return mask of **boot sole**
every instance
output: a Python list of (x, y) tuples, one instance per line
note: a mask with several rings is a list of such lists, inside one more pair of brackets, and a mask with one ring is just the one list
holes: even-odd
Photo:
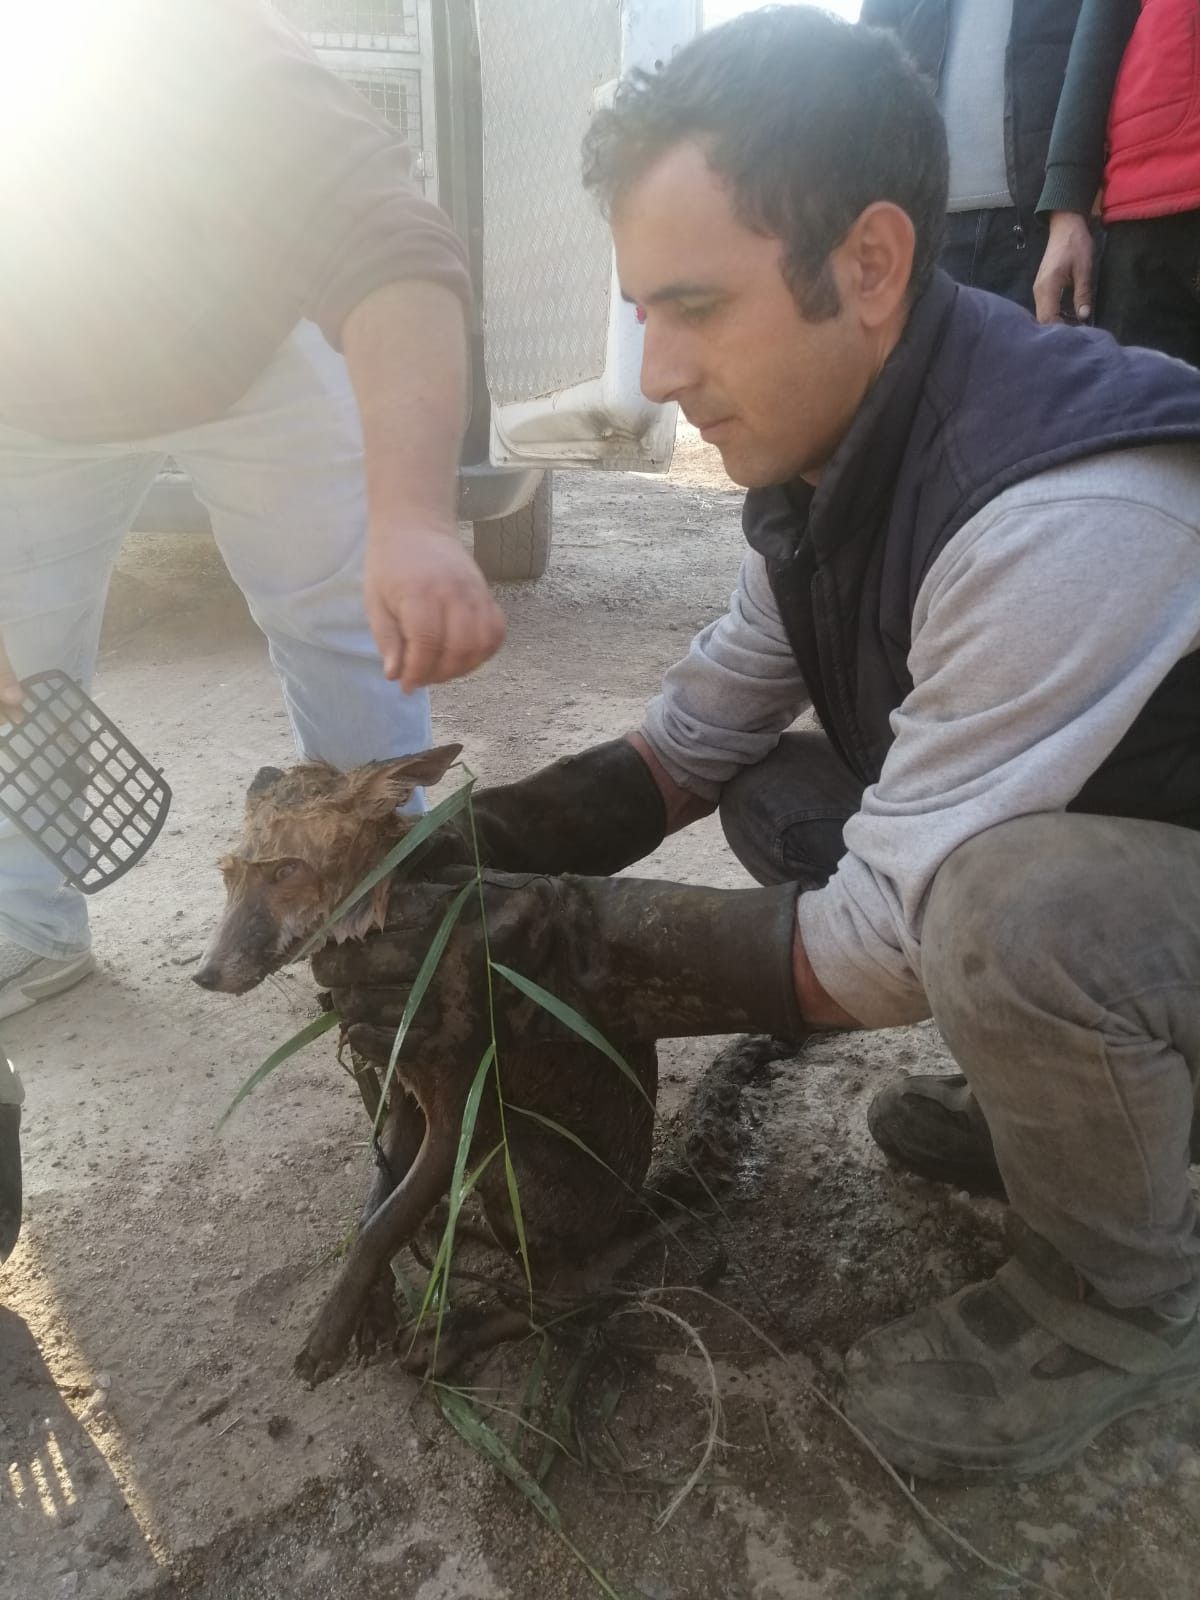
[(1051, 1473), (1077, 1457), (1101, 1431), (1127, 1415), (1185, 1399), (1200, 1390), (1200, 1362), (1183, 1371), (1151, 1377), (1140, 1391), (1116, 1396), (1083, 1426), (1065, 1427), (1034, 1442), (1002, 1448), (934, 1445), (897, 1434), (847, 1397), (845, 1409), (848, 1418), (876, 1447), (892, 1466), (927, 1481), (940, 1481), (966, 1477), (1018, 1481)]
[(0, 994), (0, 1021), (19, 1014), (39, 1003), (67, 991), (95, 971), (95, 960), (91, 951), (85, 951), (52, 973), (39, 977), (13, 980)]
[(950, 1185), (974, 1195), (1006, 1199), (1007, 1192), (998, 1169), (986, 1167), (979, 1161), (966, 1162), (940, 1156), (930, 1148), (928, 1139), (919, 1147), (906, 1141), (902, 1133), (909, 1114), (899, 1102), (903, 1098), (899, 1093), (889, 1102), (886, 1088), (872, 1100), (867, 1112), (868, 1129), (874, 1141), (891, 1166), (929, 1181)]

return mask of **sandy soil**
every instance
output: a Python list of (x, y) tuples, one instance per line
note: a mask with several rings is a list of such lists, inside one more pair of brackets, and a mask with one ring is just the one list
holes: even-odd
[[(290, 1371), (367, 1181), (366, 1125), (354, 1089), (323, 1042), (279, 1071), (218, 1137), (213, 1124), (248, 1071), (311, 1014), (313, 985), (301, 969), (241, 1001), (202, 994), (187, 979), (222, 897), (212, 860), (235, 829), (242, 787), (260, 763), (288, 761), (290, 741), (262, 644), (207, 541), (145, 536), (130, 540), (113, 586), (99, 692), (105, 706), (165, 768), (177, 795), (167, 832), (147, 862), (93, 905), (99, 977), (4, 1026), (4, 1043), (25, 1076), (28, 1207), (23, 1241), (0, 1277), (0, 1591), (1, 1600), (228, 1600), (560, 1600), (604, 1592), (497, 1472), (457, 1439), (420, 1385), (382, 1361), (310, 1391)], [(862, 1331), (987, 1272), (1002, 1254), (1002, 1209), (890, 1172), (866, 1136), (864, 1106), (887, 1071), (948, 1065), (936, 1034), (920, 1028), (813, 1043), (798, 1059), (758, 1065), (729, 1105), (740, 1136), (721, 1214), (689, 1222), (673, 1243), (648, 1245), (641, 1279), (679, 1287), (662, 1302), (694, 1324), (710, 1351), (724, 1406), (723, 1448), (665, 1529), (655, 1522), (696, 1462), (708, 1429), (708, 1369), (686, 1337), (662, 1319), (625, 1319), (585, 1342), (587, 1369), (576, 1408), (587, 1465), (559, 1464), (548, 1483), (569, 1536), (620, 1596), (657, 1600), (968, 1600), (1017, 1590), (930, 1530), (810, 1387), (835, 1388), (841, 1354)], [(483, 780), (501, 779), (627, 726), (694, 629), (722, 609), (739, 559), (738, 498), (706, 451), (685, 439), (670, 479), (559, 477), (555, 560), (543, 583), (506, 590), (512, 637), (499, 662), (436, 696), (438, 733), (461, 739)], [(1181, 1600), (1196, 1593), (1200, 1535), (1200, 1406), (1179, 1406), (1120, 1424), (1056, 1479), (1013, 1490), (973, 1486), (920, 1491), (926, 1504), (994, 1561), (1071, 1600)], [(744, 881), (711, 821), (667, 843), (649, 870), (728, 885)], [(664, 1045), (663, 1126), (673, 1129), (713, 1047)], [(469, 1377), (488, 1404), (515, 1409), (535, 1351), (513, 1346)], [(550, 1366), (561, 1377), (579, 1350), (565, 1344)]]

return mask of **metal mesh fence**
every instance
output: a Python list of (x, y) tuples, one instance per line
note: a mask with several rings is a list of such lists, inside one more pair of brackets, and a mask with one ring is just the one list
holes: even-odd
[(413, 51), (419, 48), (419, 23), (416, 0), (276, 0), (277, 4), (314, 46), (324, 48), (372, 50)]
[(398, 131), (412, 150), (420, 150), (422, 141), (421, 94), (421, 78), (418, 70), (399, 68), (381, 68), (344, 73), (346, 81), (367, 99)]

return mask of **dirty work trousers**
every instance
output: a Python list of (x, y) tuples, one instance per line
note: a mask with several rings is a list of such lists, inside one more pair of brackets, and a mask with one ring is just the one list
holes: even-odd
[[(995, 827), (960, 846), (933, 881), (922, 933), (921, 976), (932, 1015), (987, 1119), (1014, 1212), (1060, 1251), (1111, 1304), (1186, 1314), (1200, 1302), (1200, 1230), (1189, 1178), (1189, 1134), (1200, 1071), (1200, 833), (1172, 825), (1069, 813), (1034, 815)], [(787, 734), (771, 757), (734, 778), (722, 794), (721, 819), (733, 852), (761, 883), (798, 880), (805, 889), (823, 885), (843, 853), (842, 826), (858, 807), (860, 787), (819, 733)]]
[[(344, 767), (429, 747), (428, 695), (405, 696), (385, 678), (362, 606), (362, 566), (366, 525), (361, 429), (345, 365), (311, 323), (301, 323), (247, 394), (227, 415), (203, 425), (153, 439), (112, 445), (61, 444), (0, 426), (0, 633), (19, 677), (57, 666), (87, 686), (92, 677), (108, 582), (120, 545), (165, 457), (171, 456), (187, 471), (211, 518), (219, 549), (267, 641), (300, 753)], [(89, 938), (85, 902), (10, 824), (0, 822), (0, 933), (40, 956), (65, 957), (86, 947)], [(136, 714), (126, 730), (138, 742)]]

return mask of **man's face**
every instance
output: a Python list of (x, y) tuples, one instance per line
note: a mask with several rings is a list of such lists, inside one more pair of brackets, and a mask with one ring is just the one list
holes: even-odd
[(751, 231), (736, 218), (727, 188), (708, 165), (701, 147), (689, 140), (670, 149), (620, 201), (612, 220), (621, 291), (646, 311), (642, 387), (648, 399), (678, 402), (685, 415), (719, 451), (730, 478), (747, 488), (778, 484), (802, 475), (814, 482), (844, 435), (878, 367), (878, 345), (858, 323), (844, 293), (847, 281), (835, 251), (830, 264), (842, 298), (842, 311), (823, 321), (804, 320), (781, 271), (782, 241)]

